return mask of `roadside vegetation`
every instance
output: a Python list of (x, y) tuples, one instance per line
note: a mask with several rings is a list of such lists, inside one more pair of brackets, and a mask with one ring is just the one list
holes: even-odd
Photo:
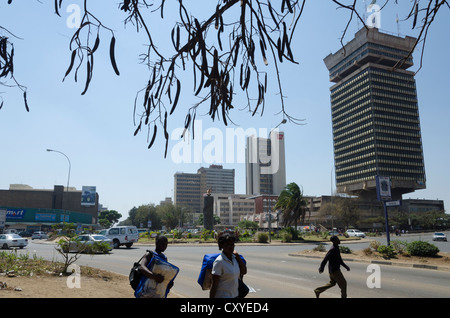
[(397, 256), (412, 257), (410, 256), (429, 257), (437, 257), (439, 252), (439, 248), (433, 244), (425, 241), (414, 241), (410, 242), (399, 240), (393, 240), (390, 245), (383, 245), (377, 241), (372, 241), (367, 248), (363, 250), (365, 255), (372, 255), (374, 252), (386, 259), (397, 258)]

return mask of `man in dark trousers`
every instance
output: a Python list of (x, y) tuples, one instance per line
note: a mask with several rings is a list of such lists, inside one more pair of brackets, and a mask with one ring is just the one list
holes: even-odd
[(316, 297), (319, 298), (320, 293), (321, 293), (337, 284), (341, 290), (341, 297), (346, 299), (347, 295), (347, 283), (340, 269), (340, 264), (350, 272), (350, 269), (343, 261), (341, 257), (339, 247), (340, 241), (337, 236), (333, 236), (329, 239), (333, 244), (333, 245), (328, 252), (324, 258), (319, 268), (319, 273), (322, 273), (327, 262), (328, 263), (330, 282), (323, 286), (319, 287), (314, 290)]

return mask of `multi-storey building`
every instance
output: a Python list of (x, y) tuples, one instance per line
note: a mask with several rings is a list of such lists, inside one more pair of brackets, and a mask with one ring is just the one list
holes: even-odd
[(201, 213), (201, 203), (200, 180), (200, 175), (193, 173), (186, 173), (178, 172), (174, 174), (174, 205), (184, 206), (190, 209), (194, 213)]
[(251, 136), (247, 137), (246, 152), (246, 194), (251, 195), (270, 194), (279, 195), (286, 186), (285, 146), (284, 139), (284, 133), (273, 129), (270, 133), (270, 138), (266, 138)]
[(223, 169), (223, 166), (219, 165), (210, 165), (209, 168), (202, 167), (196, 171), (198, 173), (187, 173), (177, 172), (174, 176), (174, 203), (177, 205), (186, 206), (194, 213), (198, 213), (203, 212), (203, 196), (210, 188), (212, 193), (219, 193), (234, 194), (234, 184), (235, 169)]
[(99, 196), (97, 192), (92, 193), (91, 202), (89, 205), (83, 204), (83, 192), (72, 187), (68, 189), (61, 185), (55, 185), (53, 189), (35, 189), (27, 185), (12, 184), (8, 190), (0, 190), (0, 211), (6, 211), (6, 220), (5, 227), (22, 231), (47, 231), (51, 230), (52, 226), (62, 222), (75, 223), (87, 227), (97, 227), (99, 209)]
[(247, 195), (225, 194), (216, 193), (211, 195), (214, 197), (214, 214), (220, 218), (220, 227), (225, 228), (234, 228), (242, 220), (244, 216), (249, 215), (253, 215), (255, 212), (255, 201)]
[(200, 181), (201, 193), (206, 193), (210, 188), (212, 193), (222, 193), (233, 194), (235, 189), (235, 169), (223, 169), (223, 165), (210, 165), (209, 168), (201, 167), (197, 172), (200, 176)]
[(390, 177), (392, 198), (401, 199), (402, 194), (425, 188), (426, 182), (416, 88), (414, 72), (406, 70), (413, 65), (411, 52), (417, 39), (410, 37), (400, 37), (383, 33), (375, 28), (364, 28), (355, 34), (355, 38), (335, 53), (327, 56), (324, 60), (330, 75), (330, 81), (335, 83), (331, 88), (331, 109), (337, 192), (357, 195), (361, 198), (372, 199), (376, 197), (376, 175)]

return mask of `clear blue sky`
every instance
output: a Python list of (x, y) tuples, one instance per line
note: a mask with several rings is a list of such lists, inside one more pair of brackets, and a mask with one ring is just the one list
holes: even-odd
[[(94, 4), (91, 9), (108, 27), (114, 29), (116, 38), (116, 58), (121, 74), (118, 78), (110, 67), (108, 51), (110, 35), (103, 31), (99, 50), (95, 57), (94, 75), (87, 95), (81, 96), (84, 86), (84, 72), (75, 84), (72, 74), (61, 82), (70, 60), (69, 41), (74, 31), (67, 26), (66, 21), (70, 14), (66, 12), (67, 5), (83, 3), (79, 1), (64, 1), (60, 18), (54, 14), (53, 1), (13, 1), (13, 5), (0, 4), (0, 24), (24, 40), (15, 39), (15, 76), (20, 83), (28, 87), (29, 114), (25, 111), (21, 90), (0, 87), (4, 103), (0, 113), (0, 189), (8, 189), (10, 184), (23, 183), (38, 189), (52, 189), (54, 185), (67, 185), (68, 162), (61, 154), (46, 152), (47, 147), (65, 153), (71, 160), (70, 185), (80, 190), (83, 185), (96, 186), (101, 204), (122, 214), (125, 220), (131, 207), (160, 201), (173, 195), (173, 176), (176, 171), (196, 172), (199, 167), (209, 165), (204, 155), (202, 163), (176, 163), (170, 152), (180, 141), (171, 139), (168, 158), (163, 158), (164, 142), (160, 135), (152, 149), (148, 151), (146, 130), (134, 138), (133, 105), (136, 92), (144, 86), (149, 77), (146, 67), (139, 64), (139, 54), (143, 52), (145, 40), (143, 33), (137, 35), (131, 24), (125, 29), (122, 22), (125, 15), (117, 9), (118, 2), (102, 1), (109, 8), (102, 11)], [(334, 188), (333, 152), (328, 73), (322, 59), (340, 48), (340, 37), (345, 27), (349, 11), (337, 9), (331, 0), (308, 1), (294, 41), (293, 49), (298, 65), (283, 63), (281, 71), (287, 110), (291, 116), (305, 119), (305, 125), (286, 124), (279, 127), (285, 132), (286, 152), (287, 182), (295, 182), (302, 186), (305, 195), (328, 195)], [(450, 170), (447, 165), (450, 158), (450, 89), (449, 85), (450, 17), (448, 8), (441, 13), (429, 32), (422, 68), (416, 76), (427, 182), (427, 189), (408, 194), (403, 198), (441, 199), (450, 204)], [(237, 110), (230, 115), (237, 125), (228, 128), (262, 128), (269, 130), (280, 123), (279, 104), (275, 83), (268, 88), (265, 115), (252, 117), (245, 109), (245, 101), (236, 99)], [(396, 23), (397, 13), (401, 20), (409, 13), (409, 1), (400, 1), (402, 5), (391, 3), (382, 13), (382, 30), (412, 36), (417, 35), (417, 31), (411, 29), (412, 22)], [(169, 134), (183, 126), (185, 111), (197, 101), (188, 89), (182, 95), (176, 113), (171, 117)], [(167, 28), (163, 28), (160, 19), (154, 20), (160, 47), (172, 47), (170, 39), (170, 8), (166, 6)], [(236, 159), (233, 163), (215, 162), (236, 170), (236, 193), (245, 193), (245, 165)], [(211, 127), (218, 127), (226, 137), (223, 121), (212, 123), (208, 116), (200, 116), (204, 110), (199, 112), (204, 134)], [(354, 18), (345, 40), (350, 41), (361, 26)], [(412, 70), (418, 69), (421, 50), (414, 53), (415, 65)], [(206, 1), (191, 1), (199, 13)], [(203, 151), (211, 141), (198, 133), (195, 138), (202, 137)], [(360, 13), (364, 13), (364, 1), (360, 1)], [(187, 82), (192, 82), (190, 74), (186, 73)]]

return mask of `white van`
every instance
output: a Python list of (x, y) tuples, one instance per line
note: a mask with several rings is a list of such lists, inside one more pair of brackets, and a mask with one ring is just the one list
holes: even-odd
[(123, 245), (129, 248), (134, 244), (132, 243), (138, 242), (139, 236), (137, 228), (134, 226), (119, 226), (100, 231), (99, 234), (103, 235), (111, 239), (113, 243), (114, 248), (118, 248)]

